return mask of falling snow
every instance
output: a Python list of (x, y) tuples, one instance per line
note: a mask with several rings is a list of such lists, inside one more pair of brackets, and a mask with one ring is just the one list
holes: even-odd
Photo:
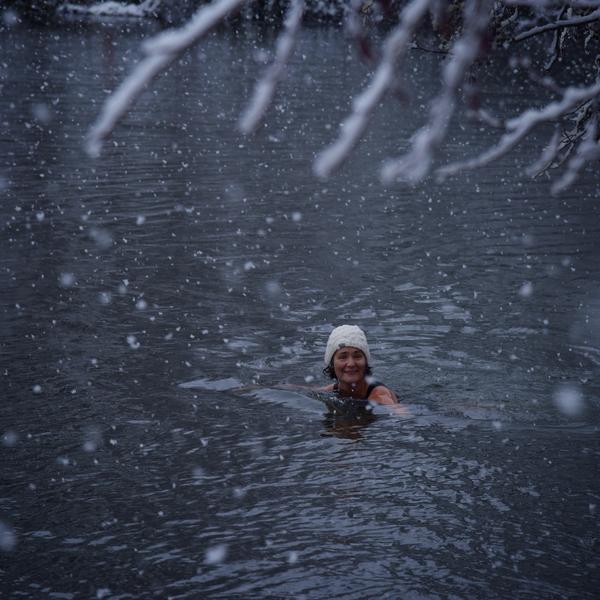
[[(2, 296), (0, 458), (4, 481), (0, 509), (0, 550), (7, 596), (67, 598), (294, 596), (361, 594), (479, 597), (483, 588), (511, 596), (596, 598), (597, 556), (600, 316), (597, 70), (599, 8), (588, 3), (403, 1), (395, 2), (332, 1), (275, 3), (223, 0), (198, 4), (146, 2), (68, 2), (45, 19), (46, 3), (17, 3), (0, 10), (0, 183)], [(346, 321), (367, 329), (374, 377), (396, 390), (402, 402), (396, 407), (354, 405), (323, 386), (332, 382), (323, 371), (323, 346), (332, 327)]]
[(228, 548), (226, 544), (217, 544), (219, 545), (212, 546), (207, 549), (205, 553), (205, 561), (204, 561), (206, 565), (217, 565), (224, 562), (227, 556)]

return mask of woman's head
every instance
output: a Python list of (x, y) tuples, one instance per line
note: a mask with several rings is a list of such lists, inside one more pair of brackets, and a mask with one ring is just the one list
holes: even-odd
[(324, 373), (339, 381), (347, 379), (349, 383), (356, 382), (371, 374), (371, 369), (369, 365), (370, 355), (368, 343), (365, 334), (358, 326), (348, 325), (342, 325), (334, 329), (329, 336), (324, 357), (325, 366)]

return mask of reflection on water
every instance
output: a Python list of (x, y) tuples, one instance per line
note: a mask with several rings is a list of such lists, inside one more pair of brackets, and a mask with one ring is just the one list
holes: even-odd
[(323, 419), (323, 425), (325, 430), (321, 435), (332, 435), (341, 438), (353, 440), (357, 440), (363, 438), (362, 430), (373, 423), (378, 418), (375, 414), (361, 411), (360, 413), (354, 413), (348, 414), (344, 413), (340, 414), (333, 412), (328, 412)]
[[(590, 174), (571, 195), (550, 199), (545, 183), (518, 180), (511, 159), (442, 186), (382, 189), (374, 178), (381, 159), (405, 145), (413, 124), (422, 118), (421, 102), (381, 107), (365, 140), (339, 176), (324, 184), (309, 176), (313, 155), (331, 140), (333, 129), (366, 75), (335, 29), (307, 29), (268, 124), (251, 141), (237, 136), (234, 125), (261, 64), (248, 60), (266, 43), (248, 31), (237, 40), (229, 33), (215, 34), (156, 83), (118, 130), (105, 154), (96, 163), (82, 155), (82, 137), (104, 97), (136, 58), (141, 30), (100, 25), (83, 31), (11, 29), (1, 39), (2, 75), (0, 157), (3, 409), (0, 424), (3, 483), (0, 494), (0, 587), (11, 597), (274, 597), (593, 598), (598, 588), (598, 386), (600, 302), (598, 182)], [(332, 414), (321, 397), (277, 388), (279, 384), (321, 385), (322, 354), (330, 327), (345, 321), (362, 325), (368, 333), (377, 378), (396, 390), (408, 414)], [(416, 94), (430, 98), (439, 56), (411, 55)], [(488, 134), (456, 126), (448, 152), (473, 154), (490, 142)], [(488, 88), (499, 112), (517, 109), (536, 92), (525, 83), (509, 99), (494, 78)], [(531, 163), (537, 150), (523, 143), (516, 160)]]

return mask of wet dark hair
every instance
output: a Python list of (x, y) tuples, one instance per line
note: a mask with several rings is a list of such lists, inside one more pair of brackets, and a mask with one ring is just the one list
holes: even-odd
[[(335, 373), (335, 371), (333, 365), (333, 357), (328, 366), (323, 369), (324, 374), (332, 379), (337, 379)], [(372, 374), (372, 369), (367, 363), (365, 371), (365, 376), (371, 376)]]

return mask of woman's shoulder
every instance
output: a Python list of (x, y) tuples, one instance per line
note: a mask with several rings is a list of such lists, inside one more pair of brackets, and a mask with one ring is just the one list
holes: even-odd
[(383, 383), (379, 382), (374, 382), (369, 385), (367, 399), (382, 404), (398, 404), (398, 399), (395, 393)]
[(320, 392), (330, 392), (335, 391), (336, 387), (335, 388), (335, 384), (329, 384), (327, 385), (322, 387), (314, 388), (315, 391)]

